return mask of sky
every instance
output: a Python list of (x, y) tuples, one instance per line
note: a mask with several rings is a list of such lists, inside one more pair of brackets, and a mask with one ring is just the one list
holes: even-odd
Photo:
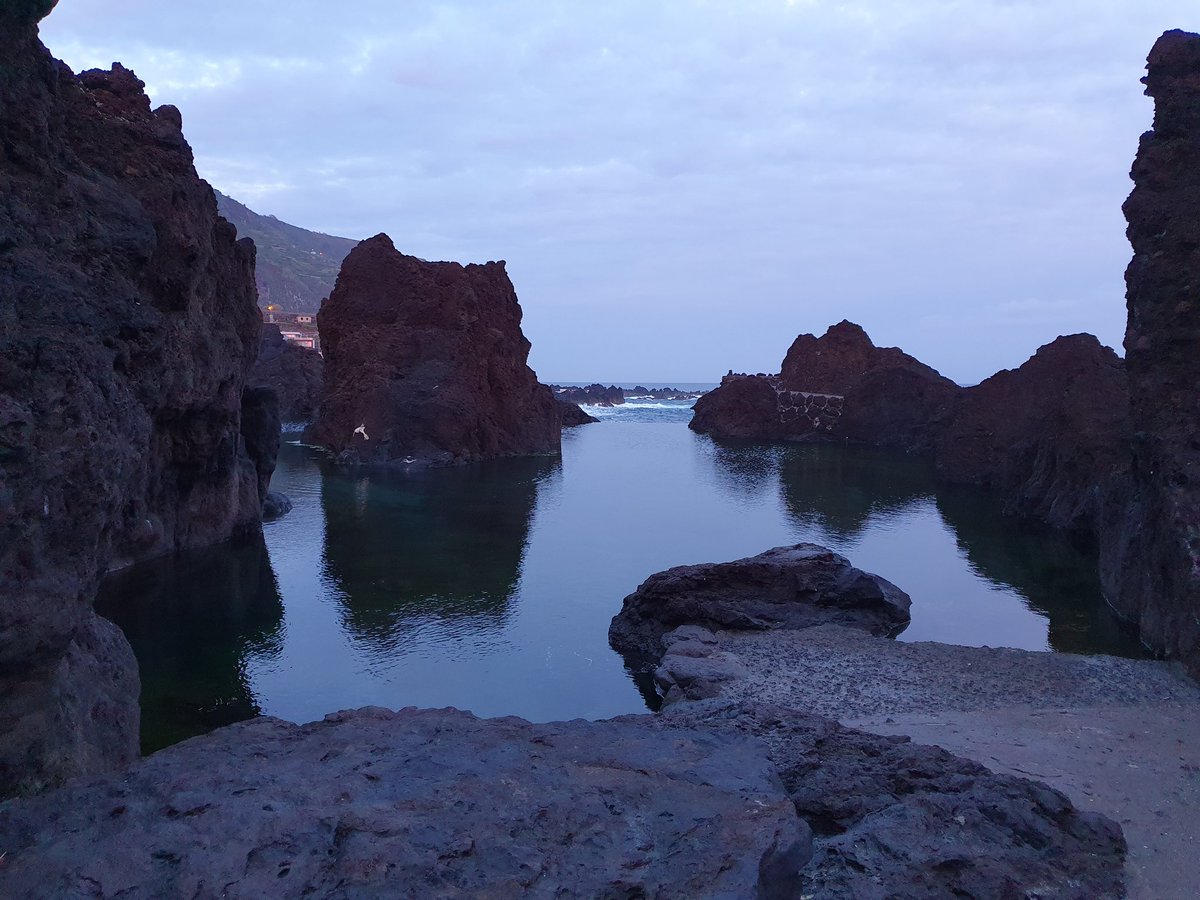
[(1152, 41), (1166, 29), (1200, 30), (1200, 4), (1190, 0), (453, 0), (353, 0), (208, 0), (204, 4), (137, 0), (63, 0), (41, 27), (46, 46), (77, 70), (122, 62), (144, 79), (153, 102), (179, 106), (201, 176), (251, 208), (305, 228), (359, 239), (386, 231), (404, 253), (467, 262), (505, 259), (522, 305), (532, 364), (544, 381), (715, 381), (728, 370), (775, 372), (793, 338), (847, 318), (862, 325), (879, 346), (899, 346), (964, 385), (1018, 364), (1059, 334), (1089, 331), (1120, 352), (1125, 320), (1123, 272), (1130, 255), (1120, 208), (1131, 187), (1127, 172), (1153, 109), (1139, 82)]

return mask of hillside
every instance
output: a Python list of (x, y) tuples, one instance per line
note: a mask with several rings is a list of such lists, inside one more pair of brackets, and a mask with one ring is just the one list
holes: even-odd
[(271, 304), (286, 312), (316, 312), (322, 301), (333, 289), (343, 258), (358, 242), (354, 240), (310, 231), (283, 222), (272, 216), (260, 215), (232, 198), (215, 191), (220, 214), (236, 226), (239, 237), (251, 237), (257, 248), (257, 283), (261, 308)]

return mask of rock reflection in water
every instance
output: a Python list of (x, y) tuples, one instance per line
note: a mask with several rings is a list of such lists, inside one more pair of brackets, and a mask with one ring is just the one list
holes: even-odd
[(142, 685), (142, 752), (150, 752), (217, 727), (259, 715), (259, 704), (247, 681), (246, 666), (250, 657), (274, 656), (280, 649), (283, 605), (261, 534), (248, 538), (175, 557), (149, 561), (110, 576), (102, 585), (96, 611), (115, 622), (129, 639), (138, 660)]
[(391, 651), (404, 644), (406, 637), (431, 620), (462, 620), (462, 628), (472, 630), (503, 628), (510, 598), (516, 591), (540, 483), (557, 473), (560, 463), (553, 458), (505, 459), (460, 467), (415, 470), (411, 472), (376, 469), (352, 472), (330, 469), (321, 481), (321, 500), (326, 520), (323, 576), (340, 600), (344, 631), (373, 651)]

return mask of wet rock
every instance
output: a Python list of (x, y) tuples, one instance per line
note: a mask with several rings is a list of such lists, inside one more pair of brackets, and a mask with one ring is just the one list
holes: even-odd
[(625, 394), (622, 388), (614, 386), (605, 386), (598, 383), (594, 383), (583, 387), (550, 385), (551, 389), (560, 401), (579, 404), (609, 407), (623, 404), (625, 400)]
[(264, 498), (263, 507), (263, 517), (264, 521), (274, 520), (290, 512), (293, 507), (292, 501), (285, 495), (279, 492), (268, 492)]
[[(262, 475), (242, 441), (242, 392), (257, 349), (259, 320), (253, 279), (254, 251), (218, 214), (212, 191), (197, 175), (176, 108), (152, 109), (138, 77), (121, 66), (74, 75), (38, 42), (36, 22), (53, 6), (48, 2), (8, 2), (0, 10), (0, 325), (0, 670), (3, 681), (0, 706), (18, 710), (13, 692), (41, 673), (80, 672), (124, 664), (118, 640), (100, 642), (91, 606), (98, 577), (109, 567), (222, 540), (259, 526)], [(86, 717), (96, 705), (90, 701), (64, 704), (30, 746), (42, 749), (1, 760), (0, 795), (20, 784), (53, 784), (78, 774), (125, 763), (130, 741), (111, 737)], [(135, 692), (120, 688), (122, 712), (106, 715), (108, 723), (137, 723)], [(47, 674), (53, 695), (89, 695), (93, 685), (64, 685)], [(94, 665), (75, 665), (83, 647), (95, 649)]]
[(743, 376), (727, 379), (716, 389), (697, 399), (689, 427), (696, 432), (721, 437), (754, 440), (782, 440), (786, 435), (781, 414), (777, 386), (770, 378), (755, 376)]
[(609, 643), (638, 669), (658, 662), (664, 653), (663, 636), (682, 625), (738, 630), (802, 629), (824, 624), (848, 625), (880, 636), (900, 633), (909, 621), (910, 597), (890, 582), (853, 567), (846, 558), (812, 543), (772, 549), (753, 557), (725, 563), (675, 567), (651, 576), (628, 597), (610, 625)]
[(1169, 656), (1184, 660), (1194, 674), (1200, 675), (1200, 446), (1197, 437), (1200, 324), (1197, 286), (1200, 282), (1200, 35), (1171, 30), (1158, 38), (1147, 59), (1146, 94), (1154, 98), (1154, 127), (1143, 135), (1131, 173), (1135, 187), (1123, 206), (1134, 255), (1126, 271), (1128, 319), (1125, 343), (1133, 437), (1132, 477), (1112, 498), (1101, 529), (1102, 575), (1108, 602), (1138, 623), (1144, 641)]
[(249, 377), (250, 385), (272, 388), (278, 397), (280, 417), (283, 422), (295, 423), (310, 422), (317, 414), (323, 382), (323, 360), (316, 350), (289, 342), (284, 339), (277, 324), (265, 323), (262, 326), (259, 357)]
[(325, 359), (325, 379), (319, 418), (308, 437), (348, 461), (368, 464), (413, 463), (451, 464), (505, 456), (559, 454), (561, 439), (560, 413), (552, 393), (526, 364), (530, 346), (520, 329), (521, 309), (502, 262), (463, 266), (452, 262), (428, 262), (400, 253), (385, 234), (360, 243), (344, 261), (335, 289), (317, 315)]
[(1040, 783), (992, 772), (980, 764), (957, 757), (939, 748), (912, 744), (908, 739), (867, 734), (791, 708), (755, 703), (732, 704), (713, 700), (675, 705), (649, 723), (658, 728), (710, 729), (762, 738), (800, 815), (815, 835), (813, 860), (803, 869), (804, 895), (814, 897), (891, 898), (979, 897), (1116, 898), (1125, 896), (1123, 877), (1125, 843), (1119, 825), (1102, 816), (1077, 810), (1063, 794)]
[(235, 725), (155, 754), (127, 774), (0, 806), (0, 843), (8, 853), (0, 884), (7, 896), (67, 895), (85, 885), (94, 896), (301, 896), (799, 897), (799, 870), (809, 859), (811, 835), (799, 820), (759, 742), (733, 735), (646, 728), (642, 717), (599, 723), (577, 721), (534, 725), (516, 718), (481, 720), (460, 711), (363, 709), (302, 726), (266, 718)]
[(954, 482), (979, 484), (998, 490), (1007, 512), (1040, 520), (1055, 527), (1094, 532), (1102, 498), (1113, 481), (1123, 478), (1128, 468), (1128, 384), (1122, 359), (1089, 334), (1058, 337), (1016, 370), (1004, 370), (965, 391), (952, 423), (938, 440), (936, 457), (939, 474)]
[(562, 427), (573, 427), (585, 424), (600, 422), (597, 418), (592, 416), (583, 410), (578, 404), (560, 400), (558, 401), (562, 417)]

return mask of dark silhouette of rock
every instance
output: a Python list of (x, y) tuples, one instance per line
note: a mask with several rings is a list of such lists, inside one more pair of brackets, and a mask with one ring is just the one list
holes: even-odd
[(586, 405), (590, 405), (610, 407), (623, 404), (625, 400), (625, 394), (622, 388), (614, 386), (605, 386), (598, 383), (594, 383), (585, 387), (550, 385), (551, 389), (560, 401)]
[(526, 362), (530, 346), (520, 329), (521, 309), (502, 262), (464, 266), (451, 262), (427, 262), (398, 252), (385, 234), (360, 243), (346, 258), (333, 293), (317, 314), (326, 366), (320, 416), (310, 433), (311, 439), (350, 462), (451, 464), (504, 456), (560, 453), (560, 412), (550, 388), (540, 384)]
[(279, 398), (279, 412), (282, 422), (310, 422), (316, 415), (319, 405), (323, 379), (323, 360), (316, 350), (285, 341), (277, 324), (263, 323), (259, 355), (249, 378), (251, 385), (271, 388)]
[(1006, 512), (1039, 520), (1055, 527), (1092, 533), (1105, 489), (1128, 470), (1128, 384), (1122, 360), (1090, 334), (1063, 336), (1042, 347), (1018, 369), (1002, 371), (964, 392), (952, 424), (942, 433), (935, 450), (939, 473), (950, 481), (983, 485), (999, 492)]
[(1200, 35), (1170, 30), (1158, 39), (1148, 57), (1146, 92), (1155, 102), (1153, 129), (1144, 134), (1131, 172), (1135, 187), (1123, 206), (1134, 255), (1126, 271), (1128, 323), (1125, 339), (1132, 431), (1132, 473), (1129, 481), (1114, 493), (1101, 525), (1102, 575), (1109, 603), (1138, 623), (1143, 640), (1169, 656), (1183, 659), (1193, 673), (1200, 674), (1200, 452), (1197, 388), (1200, 378), (1200, 307), (1196, 298), (1200, 277)]
[(129, 773), (0, 807), (0, 841), (8, 854), (2, 880), (9, 896), (68, 895), (84, 883), (99, 896), (145, 897), (222, 895), (291, 898), (314, 896), (645, 897), (800, 897), (800, 871), (811, 855), (811, 840), (758, 740), (704, 730), (650, 729), (640, 719), (532, 724), (516, 718), (481, 720), (458, 710), (389, 710), (367, 708), (301, 726), (268, 717), (237, 725), (152, 755)]
[(650, 728), (684, 728), (683, 735), (702, 728), (763, 739), (798, 812), (814, 833), (814, 857), (802, 872), (804, 896), (824, 898), (1046, 897), (1063, 898), (1116, 898), (1125, 896), (1123, 865), (1126, 845), (1119, 826), (1105, 817), (1076, 809), (1062, 793), (1037, 782), (991, 772), (981, 764), (954, 756), (941, 748), (914, 744), (905, 737), (885, 737), (845, 728), (834, 721), (766, 703), (736, 704), (713, 700), (673, 705), (662, 715), (646, 718)]
[(909, 623), (910, 597), (886, 580), (853, 567), (846, 558), (812, 543), (772, 549), (756, 556), (725, 563), (675, 567), (651, 576), (624, 600), (621, 611), (613, 618), (609, 633), (610, 644), (624, 656), (632, 669), (656, 665), (664, 653), (664, 636), (680, 626), (739, 630), (802, 629), (821, 624), (839, 624), (859, 628), (878, 635), (895, 635)]
[(594, 423), (600, 421), (596, 417), (592, 416), (583, 410), (578, 404), (559, 399), (559, 403), (563, 427), (573, 427), (585, 424)]
[(716, 436), (762, 440), (843, 441), (898, 448), (907, 452), (928, 453), (951, 415), (962, 388), (897, 348), (877, 348), (859, 325), (844, 321), (829, 328), (821, 338), (808, 334), (798, 336), (788, 351), (779, 376), (727, 374), (719, 387), (698, 399), (691, 429)]
[[(110, 566), (215, 542), (258, 526), (263, 477), (242, 440), (242, 393), (259, 341), (252, 250), (218, 214), (212, 191), (196, 174), (178, 110), (168, 105), (152, 111), (141, 82), (122, 66), (75, 75), (49, 55), (37, 38), (37, 20), (54, 5), (48, 2), (5, 2), (0, 9), (0, 420), (0, 697), (0, 793), (43, 786), (127, 762), (136, 754), (136, 675), (124, 640), (91, 612), (97, 578)], [(40, 691), (52, 702), (31, 705), (22, 700)]]

